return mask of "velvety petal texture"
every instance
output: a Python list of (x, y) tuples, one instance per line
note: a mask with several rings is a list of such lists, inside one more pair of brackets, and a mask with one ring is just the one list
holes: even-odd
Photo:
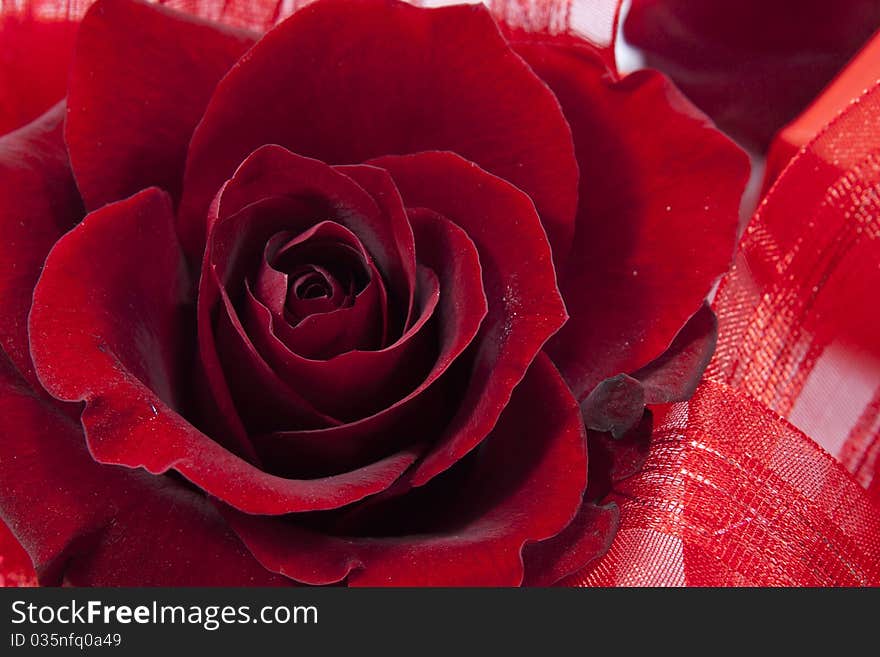
[(58, 104), (38, 119), (21, 129), (0, 137), (0, 345), (12, 364), (32, 387), (39, 389), (31, 363), (27, 324), (33, 291), (46, 256), (53, 244), (82, 217), (83, 212), (62, 139), (64, 104)]
[(710, 122), (687, 102), (667, 79), (655, 72), (641, 71), (618, 80), (588, 51), (565, 46), (523, 43), (516, 48), (557, 94), (572, 128), (581, 169), (578, 221), (571, 259), (560, 275), (560, 287), (571, 318), (547, 349), (580, 400), (606, 377), (634, 371), (663, 353), (730, 263), (733, 252), (740, 200), (750, 170), (747, 156), (713, 128)]
[(131, 586), (208, 586), (212, 585), (267, 586), (285, 583), (260, 567), (203, 496), (174, 481), (95, 462), (87, 450), (80, 427), (56, 407), (33, 392), (4, 359), (0, 361), (0, 408), (6, 429), (2, 438), (3, 457), (0, 461), (0, 505), (4, 519), (33, 560), (40, 582), (45, 585), (59, 585), (63, 580), (75, 585)]
[[(468, 465), (467, 475), (439, 502), (422, 506), (423, 530), (410, 535), (372, 536), (322, 535), (291, 522), (281, 525), (253, 516), (227, 511), (226, 517), (258, 559), (270, 570), (307, 583), (326, 584), (345, 580), (352, 585), (519, 585), (523, 579), (522, 549), (526, 541), (548, 539), (569, 524), (580, 505), (580, 493), (586, 479), (584, 430), (577, 405), (548, 358), (540, 355), (484, 445)], [(533, 440), (540, 433), (542, 441)]]
[[(552, 255), (539, 219), (529, 198), (513, 186), (451, 153), (425, 153), (417, 155), (382, 158), (373, 162), (392, 173), (406, 205), (430, 208), (453, 220), (468, 233), (480, 253), (485, 288), (489, 305), (463, 401), (444, 436), (426, 459), (419, 464), (411, 478), (418, 486), (446, 469), (478, 444), (492, 426), (537, 353), (566, 320), (566, 313), (556, 283)], [(524, 243), (530, 246), (526, 252), (518, 247)]]
[[(282, 513), (338, 507), (388, 487), (413, 461), (415, 455), (404, 452), (348, 476), (304, 481), (283, 479), (263, 472), (206, 436), (176, 411), (185, 409), (187, 388), (177, 383), (188, 365), (185, 301), (190, 290), (181, 250), (175, 238), (168, 197), (154, 188), (93, 213), (54, 247), (38, 285), (30, 318), (32, 352), (41, 383), (58, 398), (71, 401), (88, 401), (82, 420), (93, 456), (101, 462), (143, 467), (157, 474), (174, 468), (208, 492), (252, 513)], [(153, 254), (147, 262), (137, 262), (121, 251), (116, 259), (96, 255), (110, 253), (114, 244), (136, 242)], [(53, 346), (61, 342), (70, 346), (60, 356)]]
[(182, 236), (187, 249), (196, 248), (204, 234), (204, 214), (218, 188), (248, 154), (264, 144), (279, 144), (297, 153), (334, 164), (357, 163), (378, 156), (433, 150), (451, 150), (528, 192), (541, 214), (558, 258), (563, 258), (571, 243), (577, 197), (577, 167), (568, 125), (553, 94), (507, 45), (485, 6), (463, 5), (426, 10), (395, 0), (324, 0), (304, 7), (260, 40), (217, 86), (189, 148), (183, 209)]
[[(0, 43), (4, 44), (0, 52), (0, 136), (23, 126), (41, 115), (66, 96), (67, 74), (78, 21), (65, 13), (54, 13), (54, 0), (38, 0), (21, 4), (17, 3), (7, 9), (6, 2), (0, 12)], [(52, 18), (45, 18), (47, 12)]]
[(176, 197), (180, 190), (187, 145), (217, 82), (254, 41), (254, 36), (203, 23), (163, 7), (134, 0), (99, 0), (90, 8), (78, 32), (68, 90), (68, 112), (65, 134), (79, 190), (89, 211), (127, 197), (150, 186), (159, 186)]

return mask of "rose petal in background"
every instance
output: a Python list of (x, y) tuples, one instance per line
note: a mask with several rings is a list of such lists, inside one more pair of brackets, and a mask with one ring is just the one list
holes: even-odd
[(0, 519), (0, 587), (30, 587), (38, 585), (36, 573), (31, 562), (30, 557), (7, 526)]
[(615, 82), (599, 60), (585, 52), (549, 45), (522, 44), (516, 48), (555, 91), (571, 125), (581, 169), (580, 208), (570, 264), (561, 274), (560, 287), (571, 319), (551, 341), (547, 350), (580, 400), (602, 380), (622, 372), (632, 372), (660, 355), (707, 295), (715, 279), (726, 270), (732, 258), (740, 201), (749, 170), (748, 158), (716, 129), (658, 72), (642, 71)]
[(64, 97), (67, 89), (68, 69), (78, 21), (72, 16), (61, 13), (50, 19), (45, 17), (46, 10), (56, 8), (53, 0), (31, 0), (20, 7), (15, 5), (8, 10), (5, 2), (0, 13), (0, 72), (0, 136), (23, 126), (40, 116)]
[(733, 2), (674, 0), (634, 0), (624, 26), (627, 40), (645, 53), (647, 65), (662, 70), (702, 109), (723, 129), (750, 148), (763, 153), (776, 132), (806, 107), (880, 25), (880, 4), (874, 0), (801, 0), (795, 4), (783, 1), (741, 0)]
[(255, 36), (216, 24), (210, 25), (190, 15), (134, 0), (97, 0), (84, 17), (77, 38), (68, 90), (68, 115), (65, 134), (79, 190), (89, 210), (123, 199), (149, 186), (160, 186), (176, 199), (180, 189), (187, 145), (217, 82), (254, 41)]
[(471, 5), (425, 9), (389, 0), (326, 0), (303, 8), (266, 35), (221, 81), (191, 142), (187, 162), (182, 235), (188, 249), (197, 248), (204, 233), (203, 217), (217, 189), (251, 151), (266, 143), (280, 144), (295, 152), (334, 164), (357, 163), (379, 156), (442, 149), (454, 151), (523, 189), (535, 202), (549, 234), (557, 258), (562, 259), (570, 246), (576, 200), (577, 165), (573, 154), (570, 131), (551, 92), (508, 47), (486, 7)]

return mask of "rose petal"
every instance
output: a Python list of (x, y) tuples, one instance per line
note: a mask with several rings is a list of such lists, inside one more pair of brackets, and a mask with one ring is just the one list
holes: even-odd
[(448, 218), (462, 228), (474, 242), (479, 253), (489, 310), (477, 340), (473, 366), (460, 408), (434, 449), (412, 472), (413, 485), (421, 485), (448, 468), (475, 447), (488, 434), (517, 385), (546, 341), (565, 322), (566, 314), (557, 286), (549, 244), (531, 200), (515, 187), (452, 153), (431, 152), (407, 156), (381, 158), (373, 162), (391, 173), (407, 206), (428, 208)]
[[(415, 337), (406, 335), (390, 347), (378, 350), (346, 350), (327, 359), (316, 359), (293, 351), (272, 331), (277, 325), (267, 308), (259, 304), (246, 303), (247, 320), (246, 333), (267, 365), (284, 381), (302, 385), (302, 396), (322, 412), (341, 421), (350, 421), (379, 411), (403, 396), (430, 368), (435, 348), (430, 334), (417, 331)], [(354, 332), (354, 341), (381, 334), (381, 317), (376, 290), (378, 283), (371, 283), (350, 308), (333, 313), (337, 320), (348, 320), (352, 325), (341, 328)], [(436, 288), (424, 315), (429, 317), (439, 295)], [(313, 316), (309, 318), (317, 322), (320, 316)]]
[(551, 586), (567, 576), (577, 572), (607, 552), (616, 533), (619, 522), (619, 508), (613, 502), (602, 507), (585, 501), (574, 519), (562, 532), (547, 540), (525, 546), (523, 553), (525, 572), (523, 586)]
[[(304, 231), (310, 224), (313, 213), (307, 204), (293, 199), (270, 196), (247, 206), (223, 221), (213, 220), (211, 237), (205, 251), (199, 287), (197, 310), (199, 357), (210, 404), (216, 407), (223, 434), (228, 433), (246, 441), (255, 419), (281, 417), (282, 421), (318, 427), (340, 424), (337, 420), (322, 413), (278, 377), (265, 363), (246, 334), (226, 290), (232, 281), (236, 281), (241, 296), (249, 265), (257, 258), (270, 238), (286, 227)], [(249, 367), (242, 368), (241, 363), (250, 363)], [(241, 375), (241, 371), (248, 375), (247, 381)], [(223, 349), (216, 343), (222, 339)]]
[[(215, 356), (203, 350), (202, 356), (205, 363), (216, 357), (221, 368), (212, 384), (212, 390), (221, 391), (227, 388), (248, 433), (270, 430), (279, 424), (317, 428), (339, 425), (340, 420), (323, 413), (293, 386), (300, 381), (287, 381), (271, 368), (248, 335), (226, 292), (214, 281), (210, 286), (203, 284), (200, 291), (200, 301), (212, 298), (213, 290), (219, 290), (221, 308), (217, 311), (214, 326), (205, 328), (204, 333), (211, 333), (215, 341), (210, 344), (205, 340), (206, 349), (216, 349)], [(208, 272), (203, 281), (211, 279), (213, 272)], [(268, 315), (264, 320), (269, 321)]]
[(31, 306), (33, 290), (46, 257), (52, 245), (81, 218), (83, 210), (70, 169), (61, 134), (64, 112), (64, 104), (59, 104), (37, 120), (25, 127), (0, 138), (0, 345), (16, 368), (32, 387), (39, 389), (31, 361), (27, 329), (27, 316)]
[(153, 185), (168, 190), (175, 199), (180, 191), (187, 144), (217, 82), (254, 41), (254, 36), (218, 25), (209, 25), (194, 17), (159, 6), (128, 0), (98, 0), (86, 13), (78, 33), (68, 91), (68, 114), (65, 134), (78, 186), (89, 211)]
[[(351, 585), (519, 585), (523, 578), (522, 549), (526, 541), (545, 540), (567, 527), (579, 508), (586, 477), (585, 437), (579, 410), (561, 378), (543, 354), (535, 362), (476, 459), (464, 484), (446, 503), (454, 512), (453, 521), (416, 535), (377, 537), (328, 536), (303, 528), (294, 523), (245, 515), (226, 509), (223, 513), (260, 562), (267, 568), (302, 582), (325, 585), (347, 578)], [(443, 510), (432, 506), (428, 518), (446, 515)]]
[[(301, 261), (300, 268), (309, 263), (302, 276), (319, 277), (329, 289), (330, 295), (313, 298), (297, 297), (297, 280), (290, 284), (290, 292), (279, 309), (277, 298), (273, 299), (275, 309), (246, 290), (242, 311), (249, 325), (268, 312), (270, 320), (258, 322), (257, 328), (272, 345), (266, 345), (271, 350), (288, 350), (310, 359), (325, 359), (356, 349), (376, 349), (384, 346), (387, 334), (387, 296), (384, 283), (370, 256), (356, 236), (340, 224), (327, 221), (318, 224), (288, 242), (272, 259), (289, 261), (292, 256)], [(253, 338), (255, 331), (248, 326), (248, 332)], [(358, 283), (358, 278), (366, 278), (366, 283)], [(286, 269), (293, 265), (285, 264)]]
[(664, 353), (656, 359), (630, 376), (622, 373), (604, 380), (593, 389), (581, 403), (586, 425), (591, 431), (610, 432), (613, 438), (617, 439), (630, 432), (642, 418), (645, 404), (665, 404), (690, 399), (713, 355), (717, 339), (717, 319), (706, 302), (687, 322)]
[(733, 251), (739, 204), (748, 174), (748, 158), (718, 131), (660, 74), (643, 70), (615, 83), (598, 60), (585, 52), (545, 45), (521, 45), (517, 49), (558, 95), (572, 128), (581, 169), (580, 209), (570, 265), (564, 269), (559, 282), (571, 319), (548, 345), (548, 351), (580, 400), (602, 380), (619, 372), (632, 372), (661, 354), (707, 295), (715, 279), (728, 268)]
[[(36, 371), (45, 388), (61, 400), (87, 401), (82, 420), (91, 454), (100, 462), (145, 468), (156, 475), (174, 469), (208, 493), (246, 512), (272, 514), (325, 509), (345, 505), (388, 487), (416, 459), (415, 453), (401, 453), (347, 474), (316, 480), (287, 480), (264, 473), (202, 433), (178, 413), (188, 361), (176, 348), (188, 324), (182, 323), (181, 305), (188, 290), (182, 253), (175, 236), (169, 198), (154, 188), (93, 213), (53, 247), (35, 292), (30, 321), (31, 346)], [(133, 259), (118, 244), (136, 244), (149, 258)]]
[(64, 580), (76, 585), (105, 586), (262, 586), (284, 584), (284, 580), (267, 573), (252, 557), (205, 498), (171, 479), (96, 463), (88, 453), (80, 426), (57, 407), (33, 392), (0, 355), (0, 414), (4, 419), (0, 465), (0, 513), (31, 556), (42, 584), (57, 585)]
[(459, 153), (525, 190), (535, 200), (552, 240), (557, 258), (563, 258), (570, 244), (576, 200), (577, 169), (569, 129), (551, 92), (508, 47), (486, 8), (472, 5), (425, 9), (390, 0), (324, 0), (301, 9), (263, 38), (217, 87), (205, 115), (192, 140), (187, 161), (185, 196), (182, 208), (185, 245), (197, 249), (203, 234), (205, 213), (216, 190), (252, 150), (266, 143), (280, 144), (296, 152), (332, 163), (356, 163), (385, 154), (447, 149)]
[[(400, 265), (402, 269), (404, 286), (400, 293), (404, 297), (390, 300), (392, 310), (399, 310), (396, 314), (401, 315), (402, 323), (389, 326), (390, 335), (401, 335), (415, 321), (414, 310), (414, 300), (416, 288), (416, 260), (414, 239), (402, 200), (393, 180), (387, 172), (381, 169), (365, 165), (345, 165), (334, 167), (352, 179), (368, 192), (379, 207), (382, 215), (389, 218), (399, 235), (397, 239)], [(401, 313), (405, 309), (406, 314)]]
[(603, 500), (611, 491), (612, 485), (639, 472), (647, 459), (653, 436), (654, 415), (650, 409), (645, 409), (636, 427), (616, 439), (609, 433), (588, 430), (589, 473), (587, 490), (585, 500)]
[(667, 350), (659, 357), (631, 375), (640, 381), (645, 391), (645, 403), (650, 404), (665, 404), (689, 399), (693, 394), (715, 351), (718, 333), (717, 318), (708, 303), (704, 303), (679, 332)]

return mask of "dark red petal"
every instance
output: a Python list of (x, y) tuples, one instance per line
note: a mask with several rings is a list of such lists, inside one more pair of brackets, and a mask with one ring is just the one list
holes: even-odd
[(40, 116), (66, 95), (69, 64), (77, 26), (76, 21), (63, 14), (51, 18), (39, 15), (40, 9), (52, 9), (52, 0), (46, 3), (26, 2), (22, 10), (5, 3), (0, 13), (0, 41), (3, 45), (0, 51), (0, 136), (19, 128)]
[[(187, 289), (182, 253), (175, 236), (169, 198), (154, 188), (93, 213), (54, 246), (36, 289), (30, 320), (30, 335), (36, 371), (46, 389), (62, 400), (87, 402), (81, 418), (90, 450), (98, 462), (140, 467), (157, 474), (175, 469), (205, 491), (247, 512), (274, 514), (334, 508), (387, 488), (413, 461), (414, 454), (398, 454), (352, 473), (313, 481), (286, 480), (266, 474), (199, 431), (176, 412), (187, 370), (187, 359), (174, 349), (187, 326), (179, 320)], [(132, 258), (119, 244), (133, 244), (150, 257)]]
[[(309, 315), (292, 327), (284, 321), (284, 316), (272, 314), (270, 330), (288, 349), (309, 359), (326, 360), (339, 354), (358, 349), (375, 348), (382, 343), (384, 314), (375, 306), (388, 304), (384, 299), (384, 287), (380, 280), (370, 284), (361, 295), (360, 301), (349, 306), (337, 307), (329, 306), (327, 311)], [(251, 305), (257, 301), (248, 293), (244, 303)], [(261, 311), (255, 305), (249, 312), (256, 313)], [(378, 322), (373, 310), (379, 310)]]
[[(356, 422), (324, 430), (279, 432), (254, 438), (254, 442), (268, 461), (294, 463), (337, 464), (355, 463), (388, 451), (402, 444), (425, 444), (435, 439), (443, 423), (448, 422), (458, 393), (450, 389), (459, 385), (451, 370), (475, 338), (488, 309), (482, 286), (480, 263), (476, 248), (466, 233), (450, 221), (430, 211), (410, 210), (420, 261), (433, 269), (419, 268), (424, 275), (419, 289), (421, 316), (399, 342), (383, 351), (346, 354), (351, 357), (341, 361), (350, 367), (349, 373), (339, 371), (336, 385), (341, 386), (346, 377), (356, 378), (370, 391), (404, 383), (417, 384), (412, 390), (404, 390), (398, 399), (372, 416)], [(426, 363), (428, 374), (419, 373)], [(413, 383), (412, 373), (421, 376)], [(435, 323), (427, 324), (432, 316)]]
[[(270, 430), (280, 424), (314, 428), (338, 425), (339, 420), (321, 412), (293, 386), (300, 381), (285, 381), (268, 364), (247, 333), (227, 294), (215, 281), (209, 285), (204, 282), (213, 278), (214, 272), (204, 272), (200, 295), (200, 305), (203, 299), (211, 299), (215, 289), (219, 290), (221, 306), (216, 313), (214, 325), (199, 330), (207, 336), (203, 342), (202, 359), (207, 363), (216, 357), (222, 369), (215, 374), (210, 386), (215, 393), (223, 394), (227, 387), (248, 432)], [(216, 349), (213, 356), (207, 349)]]
[(557, 258), (563, 258), (570, 245), (576, 201), (577, 170), (569, 129), (551, 92), (508, 47), (486, 7), (472, 5), (426, 9), (391, 0), (326, 0), (305, 7), (267, 34), (217, 87), (204, 118), (195, 133), (188, 154), (183, 212), (186, 219), (185, 245), (190, 248), (200, 243), (207, 209), (217, 189), (253, 149), (274, 142), (302, 154), (332, 163), (357, 163), (382, 155), (445, 149), (459, 153), (525, 190), (535, 201), (551, 237)]
[[(269, 310), (248, 296), (245, 313), (246, 323), (244, 330), (260, 356), (281, 380), (301, 391), (301, 396), (322, 413), (344, 422), (377, 412), (405, 394), (403, 388), (413, 377), (424, 373), (424, 366), (430, 366), (425, 357), (433, 356), (433, 344), (417, 340), (404, 340), (384, 350), (347, 350), (328, 359), (315, 359), (293, 351), (273, 332), (274, 321)], [(376, 290), (379, 282), (371, 282), (352, 307), (338, 311), (351, 325), (343, 328), (355, 331), (354, 340), (367, 336), (375, 337), (381, 330), (381, 317)], [(410, 346), (425, 353), (416, 355)], [(318, 320), (319, 316), (314, 315), (308, 319)]]
[(628, 41), (645, 52), (647, 65), (666, 72), (686, 94), (724, 129), (751, 148), (764, 151), (775, 133), (807, 106), (880, 25), (880, 4), (874, 0), (801, 0), (795, 4), (754, 0), (721, 3), (686, 0), (634, 0), (625, 25)]
[(584, 500), (603, 500), (611, 491), (612, 485), (639, 472), (647, 459), (653, 436), (654, 415), (650, 409), (645, 409), (637, 425), (625, 435), (615, 438), (609, 433), (588, 430), (589, 473), (588, 482), (588, 489)]
[[(316, 428), (339, 423), (335, 420), (322, 414), (282, 381), (267, 367), (246, 334), (224, 287), (233, 280), (242, 294), (249, 264), (259, 259), (269, 239), (287, 227), (305, 231), (311, 221), (310, 209), (290, 198), (268, 197), (249, 205), (221, 222), (216, 217), (217, 206), (212, 208), (212, 231), (204, 256), (198, 294), (197, 312), (199, 360), (205, 386), (225, 433), (238, 438), (239, 443), (247, 443), (247, 432), (242, 422), (261, 417), (271, 418), (280, 414), (284, 420), (294, 420)], [(244, 396), (249, 396), (249, 403), (236, 405), (234, 398)], [(251, 363), (251, 367), (242, 369), (249, 379), (241, 376), (241, 363)], [(223, 340), (223, 350), (218, 347), (218, 340)]]
[[(263, 200), (278, 197), (300, 202), (306, 213), (299, 216), (270, 215), (265, 223), (272, 228), (259, 227), (262, 237), (254, 237), (251, 227), (247, 240), (254, 244), (245, 246), (262, 250), (264, 243), (275, 232), (300, 226), (309, 227), (326, 219), (338, 221), (356, 234), (385, 278), (389, 293), (405, 299), (412, 285), (412, 233), (405, 216), (398, 212), (384, 214), (377, 203), (368, 192), (340, 170), (313, 159), (300, 156), (276, 145), (265, 145), (252, 152), (237, 169), (231, 179), (224, 184), (220, 193), (215, 189), (216, 200), (208, 214), (212, 232), (221, 230), (220, 226), (248, 206)], [(192, 233), (194, 226), (185, 220), (181, 225), (182, 234)], [(243, 244), (246, 238), (233, 232), (231, 239)], [(221, 277), (225, 282), (226, 263), (219, 262), (223, 271)], [(310, 208), (314, 216), (307, 216)]]
[(33, 290), (48, 252), (54, 243), (82, 217), (82, 207), (69, 166), (61, 135), (65, 106), (59, 104), (42, 117), (25, 127), (0, 138), (0, 346), (30, 385), (39, 388), (31, 363), (27, 330), (27, 316), (31, 306)]
[(38, 585), (37, 576), (32, 563), (30, 557), (4, 522), (0, 518), (0, 587), (32, 587)]
[[(275, 282), (279, 275), (287, 281), (288, 277), (265, 262), (261, 264), (252, 294), (249, 286), (240, 305), (247, 333), (255, 340), (258, 332), (264, 343), (260, 350), (268, 359), (267, 350), (283, 360), (285, 356), (279, 352), (291, 351), (309, 359), (326, 359), (356, 349), (378, 349), (385, 345), (387, 330), (387, 297), (384, 282), (370, 255), (353, 233), (337, 222), (324, 221), (289, 240), (271, 257), (276, 266), (303, 272), (289, 281), (290, 293), (279, 302), (277, 292), (268, 290), (268, 285), (260, 286), (268, 274)], [(299, 296), (298, 288), (308, 284), (318, 285), (328, 294), (312, 298)]]
[(77, 38), (68, 92), (68, 115), (65, 134), (78, 186), (89, 211), (152, 186), (162, 187), (176, 197), (180, 190), (187, 145), (217, 82), (252, 43), (255, 37), (217, 25), (210, 25), (194, 17), (158, 6), (133, 0), (97, 0), (84, 17)]
[[(567, 527), (579, 508), (586, 479), (585, 435), (578, 407), (558, 373), (546, 357), (540, 354), (479, 453), (464, 484), (449, 503), (458, 511), (452, 522), (420, 535), (367, 538), (326, 536), (300, 527), (292, 522), (250, 516), (225, 509), (224, 514), (263, 566), (299, 581), (318, 584), (337, 582), (347, 577), (352, 585), (519, 585), (523, 579), (522, 549), (525, 542), (545, 540)], [(443, 515), (432, 507), (430, 514)]]
[(587, 428), (599, 432), (610, 432), (613, 438), (618, 439), (631, 432), (642, 419), (645, 404), (654, 405), (688, 400), (693, 394), (714, 352), (717, 339), (717, 319), (706, 302), (687, 322), (664, 353), (656, 359), (630, 376), (622, 373), (604, 380), (593, 389), (581, 403), (582, 410)]
[(393, 310), (403, 318), (402, 325), (392, 325), (389, 330), (393, 336), (401, 335), (415, 320), (414, 314), (414, 302), (416, 287), (416, 256), (414, 239), (402, 200), (393, 180), (387, 172), (381, 169), (365, 165), (347, 165), (334, 167), (339, 171), (351, 178), (370, 194), (382, 213), (395, 228), (404, 285), (399, 293), (403, 298), (392, 298), (390, 302)]
[(616, 533), (619, 522), (619, 509), (614, 502), (602, 507), (585, 501), (572, 522), (559, 534), (542, 542), (527, 545), (523, 550), (523, 558), (525, 570), (523, 586), (549, 586), (580, 570), (607, 552)]
[(0, 465), (0, 513), (31, 556), (42, 584), (57, 585), (64, 579), (75, 585), (124, 586), (160, 585), (165, 586), (265, 586), (284, 582), (266, 571), (253, 558), (204, 497), (170, 479), (96, 463), (88, 453), (80, 427), (50, 402), (36, 395), (0, 357), (0, 414), (4, 419)]
[[(173, 215), (167, 194), (153, 188), (87, 217), (53, 247), (35, 292), (30, 319), (31, 348), (36, 372), (47, 390), (61, 399), (80, 401), (79, 392), (92, 399), (99, 388), (110, 388), (116, 379), (144, 388), (174, 409), (185, 403), (185, 387), (179, 385), (187, 367), (186, 306), (191, 289), (173, 226)], [(128, 247), (136, 246), (141, 257), (134, 257)]]
[(268, 240), (265, 245), (263, 258), (256, 273), (253, 278), (252, 290), (257, 299), (278, 316), (283, 316), (285, 303), (290, 282), (287, 274), (275, 269), (270, 263), (270, 255), (275, 253), (279, 247), (291, 238), (290, 233), (284, 232), (279, 232)]
[(571, 319), (548, 345), (548, 351), (580, 400), (602, 380), (621, 372), (633, 372), (661, 354), (707, 295), (715, 279), (726, 270), (732, 257), (740, 201), (749, 170), (747, 157), (716, 129), (659, 73), (643, 71), (613, 82), (599, 61), (587, 53), (550, 46), (524, 45), (518, 50), (558, 95), (572, 128), (581, 170), (580, 204), (576, 234), (569, 265), (564, 269), (559, 283)]
[(448, 468), (475, 447), (488, 434), (517, 385), (548, 338), (565, 322), (566, 314), (558, 289), (549, 244), (531, 200), (515, 187), (452, 153), (431, 152), (407, 156), (380, 158), (374, 162), (391, 173), (407, 206), (428, 208), (448, 218), (462, 228), (474, 243), (479, 253), (488, 305), (488, 313), (477, 338), (473, 367), (461, 405), (436, 447), (412, 472), (412, 482), (419, 486)]

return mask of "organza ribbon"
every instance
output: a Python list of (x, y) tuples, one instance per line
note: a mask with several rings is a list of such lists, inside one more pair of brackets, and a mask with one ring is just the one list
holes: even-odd
[(705, 379), (690, 402), (674, 406), (654, 435), (646, 464), (638, 474), (618, 484), (611, 497), (621, 508), (621, 528), (605, 558), (565, 583), (584, 586), (611, 585), (763, 586), (784, 585), (845, 586), (880, 585), (880, 306), (876, 302), (880, 272), (880, 86), (870, 88), (805, 146), (785, 169), (748, 226), (740, 244), (733, 269), (722, 282), (713, 305), (719, 319), (719, 344)]

